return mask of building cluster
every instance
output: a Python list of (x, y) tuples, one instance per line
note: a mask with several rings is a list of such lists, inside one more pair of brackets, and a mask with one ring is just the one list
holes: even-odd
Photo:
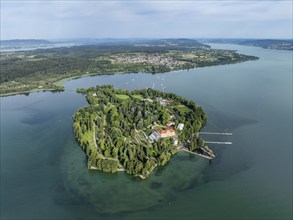
[[(148, 137), (151, 143), (155, 142), (161, 139), (170, 138), (172, 138), (175, 145), (179, 144), (178, 143), (178, 137), (175, 130), (174, 131), (175, 123), (174, 121), (170, 121), (166, 123), (166, 129), (164, 130), (154, 130)], [(163, 99), (162, 97), (157, 97), (155, 100), (164, 106), (170, 105), (172, 102), (172, 100)], [(182, 131), (184, 127), (184, 125), (183, 123), (179, 123), (177, 127), (177, 130)], [(177, 117), (173, 115), (172, 114), (171, 119)], [(147, 100), (152, 102), (153, 102), (152, 98)], [(146, 100), (148, 99), (144, 99)]]
[(160, 65), (170, 67), (168, 68), (172, 69), (177, 66), (180, 66), (186, 64), (186, 62), (184, 61), (177, 61), (177, 60), (170, 57), (167, 57), (163, 55), (157, 54), (147, 54), (149, 55), (141, 54), (135, 54), (137, 55), (119, 56), (112, 56), (112, 61), (122, 63), (147, 63), (155, 65)]
[[(152, 143), (160, 140), (161, 139), (169, 138), (173, 138), (174, 144), (176, 145), (178, 144), (178, 140), (176, 132), (173, 128), (175, 126), (175, 122), (171, 121), (166, 124), (166, 126), (167, 128), (163, 130), (156, 130), (151, 133), (148, 138), (149, 138), (150, 142), (152, 142)], [(184, 128), (184, 124), (183, 123), (179, 123), (177, 127), (177, 129), (181, 131)]]
[(172, 128), (168, 128), (164, 130), (161, 130), (153, 131), (151, 135), (149, 135), (149, 140), (152, 142), (158, 141), (158, 140), (171, 137), (175, 137), (176, 135), (176, 133), (174, 129)]
[(162, 105), (165, 106), (169, 105), (173, 102), (170, 100), (164, 99), (160, 97), (157, 97), (156, 100), (157, 101)]

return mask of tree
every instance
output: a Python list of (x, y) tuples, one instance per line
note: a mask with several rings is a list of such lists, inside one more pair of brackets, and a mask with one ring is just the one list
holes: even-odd
[[(170, 119), (170, 115), (175, 115), (174, 120), (176, 124), (181, 123), (185, 123), (185, 128), (181, 131), (177, 131), (179, 141), (185, 141), (191, 137), (193, 133), (201, 128), (204, 123), (205, 115), (203, 111), (192, 102), (184, 99), (173, 94), (167, 94), (157, 91), (149, 89), (144, 91), (139, 90), (134, 92), (115, 90), (112, 86), (97, 86), (89, 89), (87, 97), (90, 106), (80, 109), (77, 113), (73, 115), (74, 123), (73, 127), (75, 135), (81, 146), (88, 156), (88, 166), (96, 166), (97, 168), (106, 172), (117, 172), (119, 166), (123, 166), (127, 173), (147, 176), (152, 169), (157, 165), (164, 165), (169, 161), (171, 156), (177, 152), (176, 147), (171, 143), (171, 139), (162, 139), (156, 142), (152, 143), (139, 136), (142, 136), (141, 129), (147, 136), (151, 134), (153, 130), (150, 126), (154, 121), (159, 125), (165, 125)], [(158, 97), (173, 100), (171, 106), (163, 106), (157, 101), (151, 102), (141, 101), (133, 97), (133, 95), (142, 95), (143, 98), (149, 97), (154, 100)], [(199, 145), (203, 147), (204, 143), (202, 139), (197, 139), (195, 135), (191, 142), (191, 151)], [(184, 105), (190, 109), (190, 112), (176, 110), (175, 106)], [(115, 94), (129, 95), (129, 98), (122, 100), (117, 98)], [(96, 139), (97, 147), (93, 141), (93, 135)], [(96, 93), (98, 98), (94, 98), (91, 94)]]
[(104, 154), (106, 158), (110, 158), (111, 157), (110, 153), (110, 149), (107, 148), (104, 153)]
[(143, 127), (143, 119), (140, 119), (137, 124), (137, 126), (136, 126), (138, 130), (141, 130)]

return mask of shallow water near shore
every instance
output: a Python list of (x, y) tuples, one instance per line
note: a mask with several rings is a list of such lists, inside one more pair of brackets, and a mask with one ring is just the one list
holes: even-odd
[[(230, 65), (201, 68), (188, 71), (182, 71), (160, 74), (123, 74), (119, 75), (86, 77), (63, 83), (67, 91), (59, 93), (42, 92), (1, 98), (1, 218), (6, 219), (175, 219), (292, 219), (292, 51), (265, 50), (260, 48), (220, 44), (214, 44), (211, 46), (226, 49), (236, 49), (245, 54), (259, 56), (259, 60)], [(233, 136), (203, 136), (205, 140), (216, 141), (232, 141), (233, 145), (210, 145), (217, 157), (211, 163), (204, 159), (181, 152), (174, 156), (166, 166), (159, 168), (146, 180), (141, 180), (124, 173), (110, 174), (87, 170), (85, 155), (76, 142), (72, 130), (72, 114), (87, 104), (84, 96), (70, 90), (77, 88), (93, 86), (97, 84), (112, 84), (117, 88), (134, 90), (148, 87), (168, 92), (172, 92), (194, 101), (204, 109), (208, 116), (208, 123), (203, 130), (219, 132), (227, 131), (232, 132)]]

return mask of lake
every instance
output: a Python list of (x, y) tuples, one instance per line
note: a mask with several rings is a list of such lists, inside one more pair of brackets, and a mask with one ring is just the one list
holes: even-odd
[[(42, 92), (1, 98), (1, 219), (159, 219), (292, 219), (292, 51), (269, 50), (260, 48), (225, 44), (211, 44), (213, 48), (236, 49), (243, 54), (259, 56), (259, 60), (230, 65), (225, 65), (159, 74), (132, 74), (86, 77), (64, 83), (66, 91), (60, 93)], [(204, 141), (233, 141), (232, 145), (209, 145), (217, 156), (211, 163), (207, 160), (181, 152), (174, 156), (166, 166), (158, 169), (145, 181), (123, 173), (110, 174), (87, 170), (86, 157), (75, 140), (72, 129), (72, 114), (87, 104), (83, 95), (75, 93), (72, 89), (92, 86), (98, 84), (112, 84), (117, 88), (133, 90), (148, 87), (174, 93), (194, 101), (202, 107), (208, 116), (208, 123), (202, 130), (216, 132), (232, 132), (233, 136), (222, 136), (204, 135)]]

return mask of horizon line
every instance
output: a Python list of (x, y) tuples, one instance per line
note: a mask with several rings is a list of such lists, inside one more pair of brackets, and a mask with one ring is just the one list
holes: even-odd
[(62, 38), (16, 38), (4, 39), (0, 39), (0, 41), (4, 41), (21, 40), (67, 40), (87, 39), (96, 40), (106, 39), (117, 40), (137, 39), (195, 39), (193, 40), (200, 39), (227, 39), (231, 40), (236, 39), (238, 40), (243, 39), (248, 40), (246, 39), (255, 40), (293, 40), (293, 36), (292, 38), (275, 38), (265, 37), (261, 38), (249, 37), (69, 37), (70, 38), (66, 37)]

